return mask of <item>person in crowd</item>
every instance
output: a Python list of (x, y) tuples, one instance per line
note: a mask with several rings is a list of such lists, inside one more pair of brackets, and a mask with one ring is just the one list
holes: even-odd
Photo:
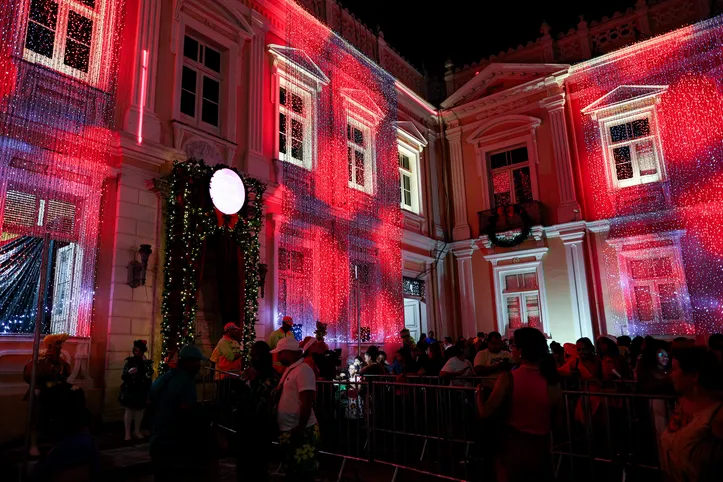
[(30, 476), (30, 482), (89, 482), (97, 479), (100, 466), (100, 454), (90, 430), (90, 414), (86, 407), (85, 398), (82, 390), (71, 391), (72, 396), (67, 397), (54, 408), (63, 414), (60, 437), (45, 457), (38, 462), (32, 469)]
[(311, 367), (314, 372), (315, 378), (319, 378), (320, 374), (320, 370), (316, 363), (316, 359), (313, 355), (323, 353), (323, 347), (321, 343), (317, 342), (316, 338), (312, 337), (308, 337), (307, 341), (300, 344), (301, 349), (302, 347), (304, 362)]
[(256, 341), (250, 351), (250, 366), (241, 374), (247, 390), (240, 409), (239, 426), (237, 433), (246, 433), (254, 435), (239, 438), (241, 445), (237, 458), (237, 478), (238, 482), (249, 480), (264, 482), (269, 480), (268, 467), (273, 438), (276, 431), (276, 421), (273, 406), (273, 394), (279, 380), (278, 372), (273, 369), (271, 351), (267, 343), (263, 341)]
[(472, 377), (475, 373), (473, 365), (466, 357), (465, 352), (465, 342), (459, 342), (454, 348), (450, 348), (450, 357), (441, 370), (439, 376), (445, 379), (451, 379), (450, 385), (455, 386), (473, 386), (470, 380), (459, 379), (465, 377)]
[(132, 425), (135, 425), (134, 436), (142, 440), (141, 425), (149, 391), (152, 383), (153, 363), (144, 356), (147, 351), (147, 340), (135, 340), (131, 357), (126, 358), (125, 363), (121, 377), (123, 382), (120, 389), (119, 401), (121, 405), (125, 407), (124, 422), (126, 442), (131, 440)]
[(378, 355), (377, 358), (377, 363), (385, 368), (386, 372), (385, 374), (392, 374), (393, 369), (393, 365), (388, 363), (387, 358), (387, 353), (384, 351), (380, 350)]
[(372, 345), (367, 350), (364, 357), (366, 364), (361, 370), (361, 375), (386, 375), (389, 373), (385, 364), (385, 359), (382, 361), (379, 350), (377, 346)]
[(667, 427), (660, 437), (663, 467), (671, 480), (704, 482), (721, 480), (723, 472), (723, 402), (719, 395), (723, 385), (723, 374), (721, 368), (714, 355), (702, 347), (685, 347), (673, 352), (672, 360), (671, 377), (674, 388), (681, 396)]
[(564, 355), (564, 360), (566, 365), (571, 359), (576, 358), (577, 358), (577, 349), (576, 344), (570, 343), (566, 343), (563, 345)]
[(395, 360), (392, 366), (391, 374), (396, 375), (415, 374), (418, 372), (418, 368), (415, 363), (413, 357), (411, 350), (404, 347), (396, 352)]
[(640, 336), (635, 336), (631, 342), (630, 347), (630, 368), (633, 372), (635, 370), (640, 356), (642, 352), (644, 343), (644, 338)]
[(483, 332), (478, 332), (476, 337), (474, 339), (474, 346), (476, 351), (475, 354), (483, 350), (487, 349), (488, 340), (488, 336)]
[(428, 357), (425, 365), (420, 368), (419, 375), (422, 376), (439, 376), (440, 373), (446, 362), (442, 350), (442, 346), (436, 341), (428, 345)]
[(224, 333), (214, 350), (211, 356), (211, 361), (215, 363), (215, 368), (219, 371), (215, 371), (214, 380), (222, 380), (227, 377), (223, 372), (241, 373), (242, 363), (241, 329), (234, 323), (227, 323), (224, 327)]
[(427, 338), (427, 334), (425, 333), (421, 333), (419, 340), (415, 343), (418, 345), (420, 343), (426, 343)]
[[(282, 320), (282, 326), (278, 329), (272, 332), (267, 340), (268, 344), (273, 351), (276, 347), (279, 341), (284, 338), (294, 338), (293, 330), (293, 318), (289, 316), (284, 316)], [(284, 368), (278, 359), (277, 355), (273, 354), (272, 358), (274, 367), (279, 373), (283, 373)]]
[(624, 359), (620, 354), (617, 344), (608, 337), (604, 336), (598, 339), (597, 346), (597, 351), (600, 361), (600, 375), (603, 382), (611, 382), (616, 380), (629, 379), (628, 369)]
[(429, 360), (427, 353), (428, 346), (426, 341), (419, 343), (412, 351), (413, 359), (418, 371), (421, 371), (427, 364)]
[(490, 332), (487, 338), (487, 349), (481, 351), (476, 354), (474, 358), (474, 370), (477, 375), (495, 377), (504, 370), (509, 368), (510, 353), (502, 350), (503, 346), (501, 334), (497, 332)]
[(710, 351), (714, 354), (720, 364), (723, 365), (723, 334), (714, 334), (709, 337), (708, 342), (708, 347)]
[(560, 367), (565, 364), (565, 352), (562, 345), (554, 340), (550, 345), (550, 350), (555, 360), (557, 366)]
[[(34, 393), (30, 393), (30, 388), (25, 396), (25, 401), (34, 396), (30, 427), (31, 437), (31, 445), (29, 451), (30, 456), (36, 457), (40, 455), (38, 447), (38, 434), (39, 430), (47, 431), (51, 436), (54, 431), (59, 419), (62, 415), (54, 409), (58, 399), (62, 399), (68, 388), (67, 380), (71, 373), (70, 366), (61, 348), (70, 335), (62, 333), (45, 336), (43, 343), (46, 349), (39, 354), (36, 367), (36, 380)], [(33, 359), (26, 363), (23, 372), (23, 377), (26, 383), (31, 384), (33, 365)]]
[(443, 347), (445, 355), (445, 360), (449, 359), (451, 355), (448, 351), (450, 349), (454, 347), (456, 345), (454, 345), (452, 337), (446, 336), (443, 340)]
[(284, 459), (289, 480), (296, 482), (314, 481), (318, 468), (318, 457), (319, 429), (313, 407), (316, 391), (316, 378), (312, 369), (303, 361), (301, 349), (293, 338), (283, 338), (272, 352), (278, 353), (279, 360), (287, 368), (279, 383), (281, 393), (278, 408), (279, 443), (284, 452)]
[(655, 339), (651, 337), (646, 337), (643, 350), (639, 358), (635, 371), (635, 377), (639, 385), (639, 389), (642, 393), (653, 394), (668, 394), (672, 393), (672, 386), (669, 376), (670, 368), (669, 345), (664, 341)]
[(433, 342), (437, 342), (436, 338), (435, 337), (435, 333), (434, 331), (430, 331), (425, 341), (429, 347)]
[[(548, 350), (546, 339), (540, 331), (534, 328), (525, 327), (515, 331), (512, 356), (519, 369), (512, 371), (507, 371), (499, 377), (489, 398), (485, 401), (482, 388), (478, 388), (476, 399), (478, 415), (484, 419), (498, 418), (502, 423), (502, 432), (497, 434), (498, 448), (496, 465), (498, 482), (524, 482), (531, 481), (544, 482), (553, 480), (550, 437), (554, 415), (558, 415), (562, 394), (559, 385), (559, 379), (554, 360)], [(522, 464), (520, 454), (524, 454)]]
[(599, 359), (596, 354), (594, 346), (591, 340), (587, 336), (577, 340), (576, 345), (576, 356), (569, 359), (567, 363), (558, 370), (561, 375), (566, 376), (575, 374), (579, 375), (581, 381), (586, 382), (600, 381), (600, 366)]
[(177, 366), (164, 373), (152, 384), (149, 396), (150, 409), (154, 416), (153, 427), (149, 447), (155, 481), (160, 482), (196, 481), (203, 480), (206, 472), (209, 453), (208, 432), (207, 434), (208, 421), (202, 414), (197, 404), (197, 395), (195, 378), (201, 369), (201, 362), (206, 359), (197, 347), (190, 345), (180, 349)]
[(400, 338), (402, 343), (402, 347), (407, 349), (412, 350), (416, 345), (414, 341), (411, 337), (410, 332), (406, 327), (400, 331)]
[(630, 368), (630, 351), (631, 339), (628, 335), (624, 335), (617, 338), (617, 345), (621, 356), (630, 373), (633, 371)]

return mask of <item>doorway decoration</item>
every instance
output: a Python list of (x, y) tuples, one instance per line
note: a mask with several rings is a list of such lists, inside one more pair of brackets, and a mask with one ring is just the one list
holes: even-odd
[(165, 243), (164, 283), (161, 332), (162, 342), (160, 372), (166, 371), (178, 350), (183, 346), (195, 343), (195, 325), (204, 245), (208, 236), (213, 235), (227, 236), (239, 245), (243, 259), (244, 274), (241, 280), (244, 292), (244, 303), (242, 317), (243, 360), (248, 360), (250, 349), (256, 337), (255, 329), (258, 313), (258, 298), (260, 290), (259, 262), (260, 258), (259, 234), (263, 219), (262, 200), (265, 186), (262, 182), (245, 176), (233, 168), (221, 164), (209, 166), (202, 160), (190, 159), (184, 162), (175, 161), (172, 173), (166, 178)]

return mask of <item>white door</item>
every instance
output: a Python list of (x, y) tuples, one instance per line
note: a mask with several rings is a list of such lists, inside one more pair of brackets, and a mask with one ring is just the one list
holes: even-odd
[(418, 342), (422, 327), (421, 324), (421, 304), (420, 300), (404, 298), (404, 307), (405, 327), (410, 331), (410, 335), (413, 341)]

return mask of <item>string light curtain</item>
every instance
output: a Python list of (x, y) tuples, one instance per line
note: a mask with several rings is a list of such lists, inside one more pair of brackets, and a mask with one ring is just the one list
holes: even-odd
[[(282, 167), (283, 223), (278, 256), (279, 279), (278, 324), (285, 315), (292, 316), (305, 337), (313, 335), (317, 320), (328, 325), (327, 341), (345, 343), (357, 341), (360, 330), (363, 342), (381, 343), (397, 336), (403, 325), (400, 188), (396, 134), (397, 102), (393, 78), (293, 2), (286, 3), (286, 44), (281, 46), (286, 60), (280, 69), (277, 89), (278, 115), (278, 149)], [(316, 79), (310, 89), (310, 75)]]
[(615, 334), (643, 335), (648, 334), (708, 334), (723, 331), (723, 222), (721, 210), (723, 195), (723, 97), (721, 79), (723, 64), (723, 21), (718, 17), (606, 56), (606, 62), (591, 61), (574, 67), (569, 80), (581, 149), (581, 177), (587, 201), (588, 219), (610, 219), (610, 231), (602, 251), (602, 277), (609, 294), (608, 329)]
[[(96, 262), (103, 184), (109, 173), (109, 148), (111, 144), (114, 110), (114, 74), (116, 70), (118, 38), (121, 27), (118, 14), (124, 9), (120, 0), (1, 0), (0, 5), (0, 169), (0, 333), (32, 333), (35, 328), (38, 295), (43, 298), (43, 332), (66, 332), (75, 336), (89, 336), (92, 319)], [(42, 250), (48, 250), (46, 290), (39, 294)]]

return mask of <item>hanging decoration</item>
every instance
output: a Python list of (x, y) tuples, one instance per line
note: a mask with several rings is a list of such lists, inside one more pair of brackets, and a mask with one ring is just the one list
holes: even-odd
[[(489, 217), (488, 228), (486, 233), (491, 243), (496, 246), (506, 248), (514, 247), (519, 245), (529, 238), (531, 232), (532, 220), (522, 205), (516, 204), (514, 205), (501, 207), (495, 210), (493, 214)], [(520, 232), (508, 238), (503, 237), (498, 235), (496, 231), (499, 218), (504, 213), (504, 209), (508, 211), (508, 215), (512, 214), (520, 217), (522, 224)]]
[(585, 213), (587, 221), (597, 221), (599, 236), (606, 240), (598, 246), (600, 270), (610, 299), (605, 303), (608, 332), (618, 335), (704, 335), (723, 331), (723, 216), (720, 205), (723, 194), (723, 55), (723, 18), (717, 17), (608, 54), (604, 63), (594, 60), (573, 66), (568, 84), (579, 144), (580, 176), (584, 188)]
[[(114, 133), (116, 77), (124, 1), (116, 0), (73, 2), (83, 4), (68, 10), (68, 1), (0, 1), (0, 189), (0, 333), (33, 333), (37, 318), (38, 295), (42, 298), (41, 333), (63, 332), (80, 337), (90, 336), (94, 302), (96, 262), (105, 182), (111, 174), (109, 167)], [(45, 290), (40, 294), (41, 260), (44, 249), (49, 253)]]
[(285, 46), (273, 46), (281, 60), (278, 64), (279, 133), (277, 143), (281, 174), (280, 188), (284, 221), (280, 230), (278, 321), (287, 314), (302, 326), (302, 337), (312, 334), (316, 321), (316, 336), (321, 325), (327, 342), (353, 343), (360, 325), (367, 328), (369, 341), (380, 343), (394, 338), (403, 326), (402, 266), (401, 251), (402, 222), (397, 134), (393, 121), (397, 120), (396, 80), (292, 1), (286, 4)]
[[(194, 342), (200, 273), (204, 243), (209, 235), (218, 234), (231, 237), (241, 248), (244, 266), (244, 306), (242, 332), (243, 358), (248, 361), (250, 349), (256, 338), (255, 328), (258, 312), (258, 298), (260, 290), (259, 267), (260, 252), (259, 235), (263, 220), (262, 201), (265, 185), (257, 180), (245, 177), (232, 168), (222, 165), (208, 166), (201, 160), (190, 159), (184, 162), (175, 162), (173, 170), (169, 176), (166, 197), (166, 236), (161, 332), (162, 340), (161, 371), (165, 371), (179, 348)], [(223, 192), (208, 188), (211, 180), (218, 171), (230, 171), (243, 182), (245, 204), (223, 197)], [(240, 212), (223, 215), (237, 217), (236, 223), (218, 223), (217, 208), (218, 204), (230, 212), (241, 204)], [(237, 191), (231, 190), (225, 194), (233, 197)], [(221, 197), (212, 200), (217, 195)]]

